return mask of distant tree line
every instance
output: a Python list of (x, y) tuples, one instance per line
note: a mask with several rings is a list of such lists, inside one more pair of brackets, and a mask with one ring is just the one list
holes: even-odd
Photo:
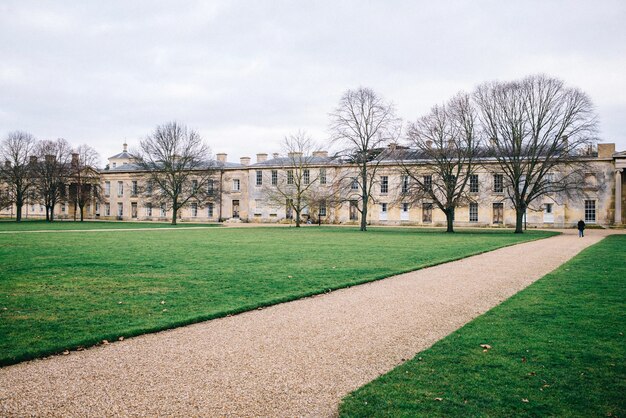
[(53, 222), (55, 214), (54, 209), (57, 204), (74, 203), (74, 219), (84, 220), (84, 209), (88, 202), (100, 200), (100, 187), (98, 173), (99, 156), (93, 148), (85, 144), (73, 149), (66, 140), (61, 138), (54, 140), (37, 140), (31, 134), (21, 131), (10, 132), (0, 146), (1, 165), (0, 170), (0, 209), (14, 205), (16, 209), (15, 217), (17, 222), (21, 222), (23, 206), (28, 203), (45, 206), (46, 221)]
[[(596, 139), (597, 119), (591, 99), (579, 89), (567, 86), (563, 81), (543, 75), (532, 75), (516, 81), (494, 81), (481, 84), (471, 93), (460, 92), (445, 103), (433, 106), (427, 113), (408, 123), (404, 133), (394, 105), (369, 88), (362, 87), (344, 92), (337, 106), (329, 115), (330, 147), (335, 151), (328, 161), (329, 167), (339, 165), (347, 169), (333, 175), (323, 167), (314, 173), (310, 167), (324, 165), (320, 158), (313, 158), (318, 145), (303, 131), (286, 136), (283, 146), (286, 155), (281, 160), (281, 170), (274, 173), (270, 184), (262, 187), (266, 200), (276, 206), (285, 204), (288, 215), (295, 212), (296, 226), (300, 226), (302, 213), (315, 209), (321, 217), (327, 205), (349, 202), (351, 211), (360, 215), (360, 230), (367, 231), (368, 206), (376, 201), (375, 187), (382, 187), (380, 172), (386, 162), (391, 163), (403, 178), (398, 200), (414, 203), (429, 201), (446, 215), (448, 232), (453, 232), (456, 207), (474, 202), (476, 195), (472, 191), (478, 167), (496, 171), (502, 178), (502, 200), (508, 200), (516, 211), (516, 233), (522, 233), (525, 212), (546, 195), (571, 196), (581, 192), (587, 167), (580, 151), (588, 149)], [(0, 146), (0, 156), (4, 162), (0, 171), (1, 197), (0, 206), (16, 205), (16, 221), (21, 221), (21, 210), (27, 199), (39, 202), (46, 207), (46, 220), (54, 220), (54, 206), (60, 202), (74, 202), (82, 221), (84, 208), (90, 199), (100, 199), (99, 183), (93, 179), (98, 159), (94, 150), (85, 144), (73, 150), (65, 140), (37, 141), (29, 133), (11, 132)], [(146, 188), (141, 192), (155, 203), (171, 207), (173, 225), (181, 208), (191, 204), (201, 205), (212, 200), (214, 176), (220, 165), (210, 158), (210, 150), (198, 133), (177, 122), (170, 122), (156, 127), (131, 154), (134, 162), (147, 177)]]

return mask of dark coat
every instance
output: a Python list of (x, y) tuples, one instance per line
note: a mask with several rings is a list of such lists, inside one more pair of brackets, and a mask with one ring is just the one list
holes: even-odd
[(578, 230), (582, 230), (581, 231), (585, 229), (585, 225), (586, 226), (584, 221), (582, 220), (580, 220), (577, 225)]

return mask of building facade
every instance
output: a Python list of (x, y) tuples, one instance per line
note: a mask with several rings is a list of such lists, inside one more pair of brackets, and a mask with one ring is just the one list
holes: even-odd
[[(179, 220), (191, 222), (292, 222), (294, 214), (287, 202), (267, 198), (283, 176), (289, 181), (289, 166), (285, 157), (277, 154), (270, 155), (257, 154), (255, 163), (248, 157), (241, 157), (239, 163), (227, 162), (227, 154), (217, 154), (214, 176), (208, 200), (188, 203), (179, 213)], [(623, 224), (625, 219), (624, 188), (626, 161), (626, 152), (615, 152), (615, 144), (599, 144), (597, 152), (584, 157), (589, 166), (582, 193), (575, 198), (553, 194), (542, 196), (526, 214), (525, 221), (529, 227), (572, 227), (582, 218), (586, 223), (606, 226)], [(171, 209), (164, 205), (154, 205), (146, 192), (146, 174), (135, 166), (125, 144), (123, 152), (109, 158), (107, 168), (100, 171), (101, 198), (86, 207), (86, 219), (152, 221), (171, 221)], [(368, 223), (376, 225), (408, 225), (443, 226), (446, 222), (445, 214), (428, 199), (404, 200), (402, 190), (406, 181), (396, 162), (390, 159), (381, 163), (378, 169), (368, 208)], [(356, 174), (356, 167), (329, 157), (326, 152), (318, 151), (308, 159), (303, 181), (315, 182), (310, 191), (321, 197), (312, 201), (302, 212), (303, 220), (324, 223), (357, 224), (360, 218), (357, 208), (358, 202), (348, 197), (337, 198), (338, 179), (349, 179)], [(507, 198), (501, 175), (494, 163), (485, 162), (470, 181), (468, 187), (471, 200), (455, 209), (455, 226), (510, 226), (515, 224), (515, 210)], [(57, 218), (73, 218), (74, 210), (72, 203), (62, 203), (56, 210)], [(25, 218), (41, 217), (45, 214), (38, 203), (32, 202), (23, 213)], [(10, 216), (14, 208), (4, 208), (0, 215)]]

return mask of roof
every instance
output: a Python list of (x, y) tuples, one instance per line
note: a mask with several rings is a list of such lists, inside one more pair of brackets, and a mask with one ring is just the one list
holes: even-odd
[(108, 158), (110, 159), (132, 159), (132, 156), (127, 151), (123, 151), (123, 152), (117, 154), (111, 157)]
[[(143, 170), (140, 166), (134, 163), (126, 163), (113, 167), (109, 166), (109, 168), (101, 171), (114, 172), (120, 172), (141, 171)], [(204, 163), (209, 167), (233, 169), (245, 167), (239, 163), (221, 162), (213, 160)]]
[[(287, 157), (279, 157), (252, 164), (248, 167), (270, 167), (293, 166), (294, 164), (294, 159)], [(309, 157), (305, 157), (302, 162), (308, 165), (328, 165), (332, 164), (337, 163), (336, 159), (329, 157), (324, 157), (313, 156)]]

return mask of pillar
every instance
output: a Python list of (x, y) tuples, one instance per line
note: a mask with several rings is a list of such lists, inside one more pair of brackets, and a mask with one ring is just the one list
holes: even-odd
[(617, 169), (615, 173), (615, 224), (622, 224), (622, 182), (621, 169)]

